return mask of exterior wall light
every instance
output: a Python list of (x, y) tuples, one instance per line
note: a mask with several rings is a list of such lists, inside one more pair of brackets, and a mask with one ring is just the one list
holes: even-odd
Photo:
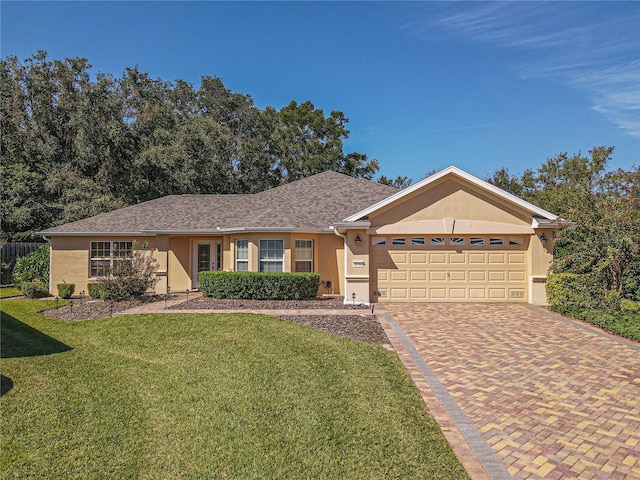
[(540, 235), (540, 239), (543, 245), (547, 245), (546, 244), (547, 239), (545, 233), (543, 233)]
[(357, 234), (355, 238), (355, 243), (359, 245), (360, 244), (362, 240), (359, 234)]

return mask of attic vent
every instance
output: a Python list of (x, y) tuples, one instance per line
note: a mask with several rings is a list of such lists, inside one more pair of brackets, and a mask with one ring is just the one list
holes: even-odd
[(525, 296), (525, 292), (522, 290), (511, 290), (510, 293), (510, 297), (513, 298), (524, 298)]

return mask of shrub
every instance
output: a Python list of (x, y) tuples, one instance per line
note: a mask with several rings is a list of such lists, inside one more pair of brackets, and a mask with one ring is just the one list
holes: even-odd
[(147, 253), (146, 249), (138, 250), (136, 245), (134, 245), (134, 251), (131, 258), (120, 262), (109, 277), (105, 277), (100, 283), (99, 291), (100, 297), (104, 300), (120, 300), (136, 296), (141, 296), (151, 287), (156, 283), (155, 272), (158, 265), (157, 261)]
[(311, 299), (317, 296), (320, 280), (320, 275), (312, 273), (276, 273), (208, 271), (199, 273), (200, 288), (204, 295), (219, 298), (254, 299), (263, 300)]
[(600, 285), (587, 275), (569, 273), (550, 274), (547, 279), (546, 286), (547, 297), (550, 309), (565, 314), (574, 314), (580, 310), (592, 308), (602, 308), (605, 303), (605, 295)]
[(640, 312), (640, 302), (638, 302), (631, 300), (627, 299), (623, 299), (620, 306), (622, 311), (627, 312), (637, 313)]
[(102, 288), (102, 282), (91, 282), (87, 284), (87, 291), (89, 296), (93, 298), (100, 298), (101, 296), (100, 292)]
[(27, 255), (18, 259), (15, 265), (13, 275), (14, 282), (19, 289), (24, 283), (33, 282), (38, 282), (44, 285), (48, 285), (49, 281), (49, 245), (46, 244)]
[(75, 284), (69, 283), (59, 283), (61, 284), (57, 284), (58, 294), (58, 296), (64, 299), (70, 299), (73, 294), (75, 290)]
[(48, 297), (49, 295), (48, 287), (40, 282), (35, 281), (31, 282), (24, 282), (21, 287), (23, 295), (29, 298), (41, 298)]

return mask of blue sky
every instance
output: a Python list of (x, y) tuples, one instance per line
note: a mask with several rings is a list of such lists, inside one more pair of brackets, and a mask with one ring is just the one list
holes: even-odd
[(120, 75), (126, 66), (135, 66), (165, 80), (183, 79), (198, 85), (201, 75), (219, 76), (230, 90), (251, 95), (258, 107), (281, 107), (293, 100), (309, 101), (326, 112), (341, 109), (350, 120), (346, 151), (358, 151), (380, 160), (380, 175), (422, 178), (427, 172), (454, 164), (484, 179), (503, 165), (515, 174), (538, 166), (559, 152), (584, 153), (596, 145), (616, 146), (611, 168), (640, 166), (640, 2), (116, 2), (13, 2), (1, 1), (1, 54), (25, 58), (40, 50), (49, 51), (49, 58), (86, 57), (97, 71)]

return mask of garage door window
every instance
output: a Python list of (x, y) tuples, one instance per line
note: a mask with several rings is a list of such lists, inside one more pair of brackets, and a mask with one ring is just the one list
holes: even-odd
[(392, 245), (397, 246), (402, 246), (406, 245), (406, 239), (401, 237), (397, 237), (399, 238), (392, 238)]
[(489, 245), (495, 245), (493, 246), (502, 245), (504, 243), (502, 238), (493, 237), (489, 239)]
[(484, 238), (482, 237), (471, 237), (469, 243), (471, 245), (484, 245)]
[(451, 237), (450, 240), (450, 244), (453, 245), (464, 245), (465, 241), (464, 242), (464, 237)]
[(416, 246), (422, 246), (426, 245), (426, 241), (425, 237), (412, 237), (411, 240), (411, 245)]
[(522, 246), (523, 244), (523, 239), (520, 237), (510, 237), (509, 240), (509, 245), (514, 246)]
[(435, 246), (440, 245), (445, 245), (445, 237), (431, 237), (430, 240), (430, 244)]
[(375, 246), (385, 246), (387, 243), (386, 237), (372, 237), (372, 245)]

